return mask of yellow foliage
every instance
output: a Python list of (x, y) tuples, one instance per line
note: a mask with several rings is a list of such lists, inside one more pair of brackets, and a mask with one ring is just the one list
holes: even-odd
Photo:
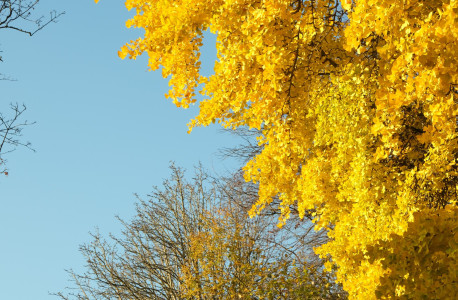
[[(318, 228), (327, 228), (332, 241), (317, 250), (322, 256), (330, 255), (338, 268), (338, 278), (353, 299), (383, 297), (416, 297), (423, 293), (434, 298), (436, 294), (435, 284), (441, 283), (439, 295), (449, 297), (456, 283), (456, 271), (444, 265), (456, 266), (456, 218), (449, 219), (457, 204), (457, 160), (458, 0), (225, 0), (126, 0), (126, 7), (138, 12), (126, 25), (145, 29), (145, 35), (123, 47), (119, 56), (134, 58), (145, 52), (149, 55), (149, 66), (153, 71), (161, 67), (164, 77), (170, 76), (171, 89), (167, 95), (177, 106), (186, 107), (196, 102), (196, 91), (200, 86), (205, 99), (199, 103), (200, 113), (190, 124), (190, 128), (217, 122), (230, 129), (242, 126), (260, 129), (259, 145), (264, 149), (244, 167), (246, 180), (259, 183), (259, 200), (250, 213), (255, 216), (275, 196), (282, 200), (280, 226), (288, 219), (290, 205), (297, 205), (301, 217), (310, 209), (317, 211), (314, 220)], [(217, 60), (212, 76), (204, 77), (200, 74), (200, 48), (206, 29), (217, 35)], [(442, 233), (433, 254), (418, 253), (415, 237), (422, 236), (415, 228), (424, 228), (425, 232), (452, 228), (452, 233)], [(428, 216), (434, 216), (434, 225), (429, 225)], [(391, 250), (398, 259), (390, 259)]]
[(342, 299), (340, 295), (325, 274), (320, 270), (320, 266), (307, 261), (306, 253), (284, 253), (284, 241), (278, 240), (270, 233), (265, 230), (270, 227), (262, 220), (250, 220), (247, 215), (233, 208), (226, 207), (201, 216), (201, 231), (189, 236), (190, 246), (188, 256), (189, 262), (182, 267), (181, 287), (184, 299)]

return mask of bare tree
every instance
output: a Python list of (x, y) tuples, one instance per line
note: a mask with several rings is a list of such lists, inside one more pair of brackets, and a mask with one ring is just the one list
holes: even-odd
[[(170, 180), (164, 181), (162, 189), (156, 188), (147, 201), (139, 199), (136, 217), (130, 222), (121, 221), (124, 229), (121, 237), (110, 236), (108, 241), (98, 233), (93, 234), (93, 241), (86, 245), (81, 246), (80, 250), (87, 260), (86, 272), (79, 274), (69, 271), (74, 287), (67, 293), (55, 294), (62, 299), (229, 299), (230, 293), (219, 291), (217, 296), (204, 293), (191, 296), (187, 292), (190, 277), (193, 284), (201, 285), (196, 289), (204, 291), (217, 284), (214, 278), (224, 278), (241, 296), (249, 281), (256, 285), (272, 286), (277, 274), (267, 272), (270, 266), (281, 264), (285, 266), (292, 266), (293, 262), (304, 267), (310, 266), (305, 249), (292, 248), (291, 240), (296, 236), (285, 231), (275, 231), (270, 218), (248, 218), (245, 210), (234, 199), (245, 201), (254, 194), (247, 193), (245, 187), (229, 188), (225, 186), (242, 184), (239, 180), (220, 179), (211, 177), (198, 166), (191, 181), (186, 179), (182, 170), (172, 165), (172, 175)], [(238, 257), (228, 256), (223, 248), (220, 254), (227, 258), (219, 264), (221, 272), (214, 276), (208, 273), (209, 261), (212, 257), (195, 255), (195, 243), (202, 236), (211, 236), (220, 230), (207, 225), (212, 222), (224, 230), (223, 236), (230, 247), (237, 247)], [(321, 285), (332, 298), (339, 298), (339, 294), (327, 286), (336, 286), (326, 278), (318, 275), (300, 286)], [(201, 243), (204, 250), (212, 244), (212, 240), (204, 240), (209, 244)], [(248, 268), (239, 268), (241, 264), (249, 264)], [(225, 216), (216, 213), (225, 211)], [(241, 234), (233, 235), (241, 230)], [(217, 249), (219, 241), (215, 241)], [(283, 276), (289, 276), (287, 272)]]

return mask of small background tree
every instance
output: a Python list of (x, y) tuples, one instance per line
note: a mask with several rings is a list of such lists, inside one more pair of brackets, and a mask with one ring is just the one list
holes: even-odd
[[(182, 170), (172, 165), (172, 177), (164, 182), (162, 188), (156, 188), (147, 201), (139, 199), (136, 217), (130, 222), (121, 221), (124, 229), (121, 237), (111, 236), (109, 242), (96, 232), (93, 242), (79, 248), (87, 260), (87, 271), (81, 275), (69, 270), (75, 285), (69, 294), (57, 293), (63, 299), (230, 299), (234, 298), (255, 299), (268, 296), (272, 299), (302, 299), (309, 297), (315, 299), (344, 297), (339, 286), (334, 284), (331, 276), (322, 272), (323, 268), (316, 256), (311, 255), (313, 246), (319, 246), (321, 233), (311, 230), (312, 224), (307, 225), (303, 222), (290, 231), (277, 229), (269, 216), (250, 219), (245, 208), (239, 204), (247, 201), (256, 194), (249, 191), (256, 187), (248, 185), (236, 176), (229, 178), (213, 178), (198, 166), (191, 181), (186, 180)], [(304, 230), (298, 226), (308, 226), (308, 235), (296, 233)]]

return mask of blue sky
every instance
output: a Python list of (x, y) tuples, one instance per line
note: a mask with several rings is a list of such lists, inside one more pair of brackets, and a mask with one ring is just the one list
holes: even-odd
[[(185, 110), (179, 109), (163, 97), (169, 85), (159, 72), (147, 72), (146, 57), (134, 61), (118, 59), (117, 51), (126, 42), (139, 36), (142, 32), (125, 28), (125, 22), (132, 14), (125, 9), (123, 1), (103, 0), (96, 5), (92, 0), (41, 0), (38, 13), (46, 14), (53, 9), (66, 12), (56, 24), (52, 24), (31, 38), (16, 32), (0, 31), (0, 47), (4, 61), (0, 66), (0, 72), (19, 80), (14, 82), (0, 81), (1, 100), (0, 111), (6, 112), (9, 102), (25, 103), (27, 107), (25, 118), (38, 123), (24, 130), (24, 139), (31, 142), (37, 153), (21, 148), (7, 156), (9, 175), (0, 177), (0, 283), (0, 299), (26, 300), (55, 299), (47, 292), (58, 292), (70, 283), (64, 269), (82, 270), (84, 261), (78, 250), (78, 245), (90, 241), (89, 232), (98, 227), (103, 234), (120, 232), (120, 225), (113, 216), (130, 219), (134, 212), (135, 194), (146, 195), (169, 174), (168, 167), (171, 160), (189, 170), (200, 161), (210, 170), (221, 174), (238, 166), (234, 161), (222, 161), (218, 155), (218, 149), (233, 145), (238, 142), (233, 136), (220, 133), (218, 126), (196, 129), (188, 136), (186, 124), (197, 112), (196, 108)], [(202, 58), (205, 72), (211, 72), (215, 58), (213, 37), (208, 37)]]

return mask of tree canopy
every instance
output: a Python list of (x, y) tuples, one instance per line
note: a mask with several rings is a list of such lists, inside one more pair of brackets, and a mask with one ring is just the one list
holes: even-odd
[[(189, 129), (217, 122), (228, 128), (248, 127), (259, 130), (258, 143), (262, 150), (244, 166), (245, 180), (259, 183), (259, 199), (250, 212), (253, 217), (274, 199), (279, 199), (280, 226), (289, 219), (291, 205), (296, 207), (301, 217), (311, 213), (317, 228), (327, 230), (330, 241), (315, 251), (324, 257), (330, 256), (337, 269), (337, 277), (352, 298), (398, 297), (454, 299), (456, 295), (457, 243), (457, 167), (458, 1), (453, 0), (157, 0), (126, 0), (126, 7), (137, 12), (126, 26), (144, 28), (144, 35), (121, 48), (120, 56), (134, 59), (143, 53), (149, 56), (148, 66), (153, 70), (161, 68), (164, 77), (169, 77), (171, 88), (167, 95), (180, 108), (197, 102), (196, 94), (200, 92), (205, 98), (199, 102), (200, 112), (189, 124)], [(200, 73), (200, 53), (204, 32), (209, 31), (217, 36), (215, 72), (207, 77)]]

